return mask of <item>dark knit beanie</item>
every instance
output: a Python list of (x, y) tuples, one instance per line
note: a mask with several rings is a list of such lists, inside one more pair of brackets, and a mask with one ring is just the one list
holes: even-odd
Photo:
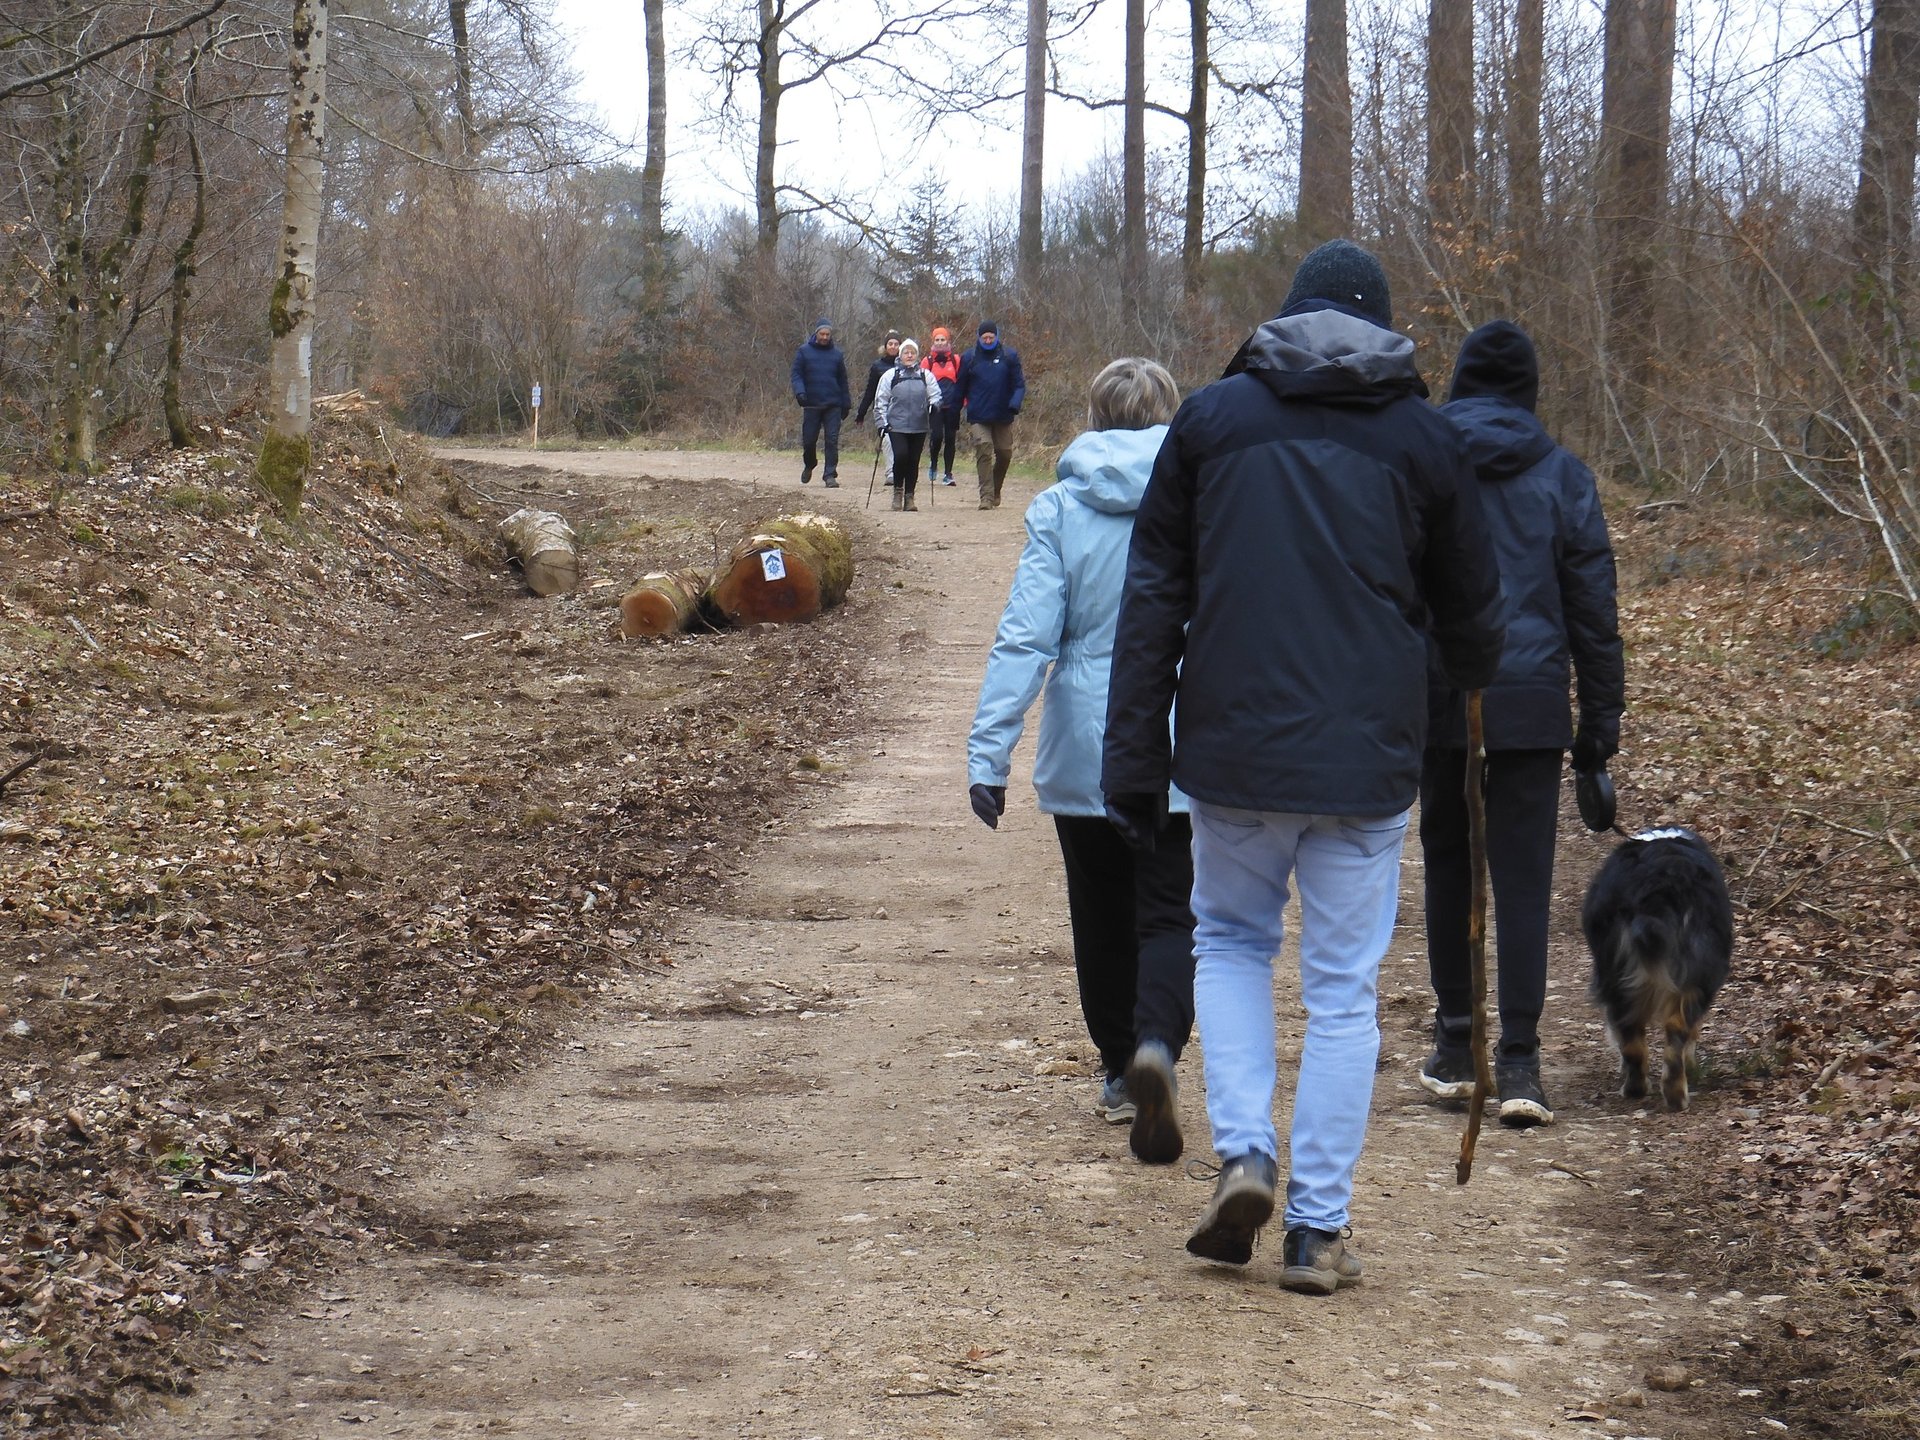
[(1391, 300), (1386, 274), (1374, 254), (1347, 239), (1326, 242), (1309, 253), (1298, 265), (1282, 309), (1283, 313), (1304, 300), (1328, 300), (1359, 314), (1385, 328), (1392, 327)]
[(997, 337), (999, 330), (997, 323), (991, 320), (985, 320), (980, 323), (977, 329), (977, 336), (983, 336), (988, 333), (994, 333)]
[(899, 341), (903, 339), (901, 332), (893, 329), (889, 329), (884, 338), (888, 341)]
[(1528, 335), (1515, 323), (1501, 319), (1479, 327), (1464, 340), (1458, 355), (1448, 397), (1449, 401), (1478, 396), (1497, 396), (1533, 412), (1536, 408), (1539, 379), (1537, 352)]

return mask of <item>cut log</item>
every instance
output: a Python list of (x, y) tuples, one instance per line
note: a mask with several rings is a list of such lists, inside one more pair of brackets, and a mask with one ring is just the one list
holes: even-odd
[(574, 590), (578, 580), (578, 554), (574, 532), (564, 518), (551, 512), (522, 508), (500, 522), (501, 534), (513, 559), (519, 564), (528, 587), (537, 595), (544, 597)]
[(642, 578), (620, 601), (622, 635), (626, 637), (653, 637), (675, 633), (685, 629), (700, 610), (709, 579), (699, 572), (688, 570), (650, 574)]
[(851, 542), (845, 528), (831, 517), (815, 514), (782, 516), (736, 545), (718, 572), (710, 592), (717, 609), (735, 624), (805, 621), (843, 600), (855, 574)]

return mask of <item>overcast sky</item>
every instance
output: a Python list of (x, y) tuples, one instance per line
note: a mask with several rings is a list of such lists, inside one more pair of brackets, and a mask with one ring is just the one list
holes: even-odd
[[(744, 142), (729, 143), (693, 124), (714, 99), (708, 83), (673, 55), (691, 39), (681, 7), (670, 4), (666, 16), (669, 63), (668, 97), (670, 132), (667, 174), (668, 204), (684, 209), (751, 207), (751, 160)], [(573, 63), (582, 80), (582, 94), (616, 134), (643, 141), (646, 107), (643, 8), (634, 0), (561, 0), (557, 15), (576, 41)], [(876, 125), (885, 125), (886, 96), (836, 115), (823, 86), (812, 86), (784, 99), (781, 116), (782, 137), (781, 174), (872, 195), (881, 188)], [(918, 163), (935, 169), (951, 182), (956, 200), (1014, 202), (1018, 188), (1020, 109), (1016, 100), (986, 123), (956, 117), (918, 157)], [(1053, 99), (1047, 112), (1048, 181), (1085, 168), (1107, 146), (1119, 149), (1119, 111), (1096, 113)], [(1073, 59), (1105, 69), (1116, 94), (1120, 85), (1120, 6), (1107, 6), (1072, 43)], [(953, 54), (950, 73), (963, 81), (970, 68), (965, 54)], [(927, 79), (934, 85), (949, 82), (944, 75)]]

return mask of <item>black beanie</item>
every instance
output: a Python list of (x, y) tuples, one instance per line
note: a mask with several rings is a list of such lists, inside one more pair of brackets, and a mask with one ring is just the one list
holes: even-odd
[(998, 337), (999, 329), (997, 323), (991, 320), (986, 320), (981, 322), (977, 329), (976, 336), (983, 336), (988, 333), (993, 333)]
[(1493, 396), (1505, 399), (1531, 412), (1536, 409), (1539, 375), (1536, 349), (1528, 336), (1514, 321), (1498, 320), (1477, 328), (1464, 341), (1459, 352), (1448, 397), (1449, 401), (1478, 396)]
[(1391, 300), (1387, 277), (1375, 255), (1347, 239), (1326, 242), (1306, 255), (1297, 267), (1282, 309), (1283, 313), (1302, 301), (1319, 300), (1330, 301), (1359, 314), (1385, 328), (1392, 328)]

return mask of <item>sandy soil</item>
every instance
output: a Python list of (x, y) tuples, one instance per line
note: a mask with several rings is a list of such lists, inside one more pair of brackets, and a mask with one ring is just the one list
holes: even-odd
[[(997, 834), (978, 826), (964, 803), (964, 739), (983, 660), (1021, 538), (1022, 485), (999, 512), (979, 513), (960, 487), (917, 514), (872, 516), (898, 543), (879, 547), (856, 583), (897, 588), (871, 733), (825, 758), (835, 778), (769, 830), (731, 904), (689, 921), (670, 976), (636, 975), (548, 1068), (497, 1092), (413, 1162), (397, 1201), (417, 1214), (416, 1240), (314, 1282), (291, 1311), (235, 1340), (254, 1354), (127, 1432), (150, 1437), (401, 1435), (817, 1437), (1291, 1435), (1321, 1426), (1346, 1437), (1780, 1434), (1716, 1376), (1711, 1354), (1772, 1321), (1770, 1297), (1721, 1294), (1675, 1269), (1655, 1274), (1634, 1247), (1633, 1196), (1617, 1193), (1641, 1134), (1664, 1121), (1609, 1097), (1609, 1062), (1585, 1004), (1571, 931), (1559, 939), (1546, 1077), (1562, 1122), (1540, 1133), (1486, 1132), (1471, 1186), (1452, 1182), (1460, 1116), (1430, 1105), (1413, 1082), (1427, 1013), (1415, 853), (1408, 858), (1403, 922), (1382, 977), (1385, 1048), (1354, 1212), (1366, 1283), (1323, 1301), (1277, 1289), (1277, 1235), (1240, 1271), (1201, 1264), (1181, 1244), (1209, 1191), (1180, 1171), (1142, 1168), (1090, 1109), (1097, 1083), (1075, 1000), (1057, 846), (1021, 781)], [(551, 456), (554, 466), (594, 474), (755, 480), (827, 509), (861, 505), (864, 474), (837, 492), (800, 491), (788, 457), (612, 452)], [(1565, 919), (1599, 851), (1568, 830), (1561, 870)], [(1189, 1154), (1207, 1155), (1197, 1049), (1183, 1064)], [(1290, 980), (1279, 991), (1283, 1061), (1298, 1054), (1298, 994)]]

